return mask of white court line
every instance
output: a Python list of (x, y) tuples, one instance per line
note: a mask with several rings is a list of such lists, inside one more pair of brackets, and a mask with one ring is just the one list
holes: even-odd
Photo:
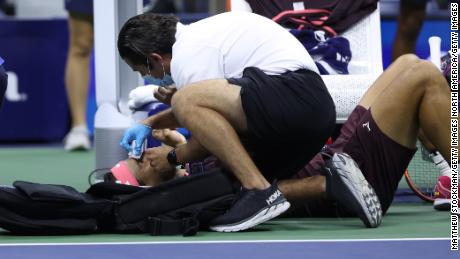
[(11, 246), (81, 246), (104, 245), (147, 245), (190, 244), (227, 244), (256, 243), (300, 243), (339, 242), (380, 242), (403, 241), (436, 241), (443, 240), (447, 241), (451, 238), (396, 238), (394, 239), (329, 239), (307, 240), (231, 240), (209, 241), (156, 241), (134, 242), (91, 242), (85, 243), (20, 243), (0, 244), (0, 247)]

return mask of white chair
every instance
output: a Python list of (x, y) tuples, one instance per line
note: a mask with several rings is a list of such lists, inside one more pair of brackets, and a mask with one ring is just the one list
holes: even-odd
[[(323, 75), (322, 77), (336, 105), (337, 118), (337, 122), (344, 123), (365, 92), (383, 71), (382, 60), (380, 25), (380, 18), (379, 7), (374, 12), (354, 25), (344, 33), (340, 35), (349, 40), (352, 54), (352, 58), (349, 64), (349, 75)], [(251, 11), (249, 4), (243, 0), (231, 0), (231, 11)]]
[(337, 118), (337, 122), (344, 122), (357, 104), (365, 92), (383, 71), (380, 26), (380, 18), (379, 7), (374, 12), (353, 26), (341, 35), (349, 40), (352, 54), (352, 58), (349, 64), (349, 75), (324, 75), (322, 77), (336, 105)]

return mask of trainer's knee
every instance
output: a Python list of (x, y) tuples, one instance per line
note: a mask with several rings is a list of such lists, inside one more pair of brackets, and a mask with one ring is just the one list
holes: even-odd
[(202, 92), (201, 88), (202, 82), (197, 82), (199, 83), (195, 83), (189, 84), (185, 86), (176, 92), (173, 96), (171, 101), (171, 105), (174, 105), (192, 103), (196, 101), (195, 97), (197, 97)]
[(171, 102), (171, 106), (172, 110), (176, 117), (181, 116), (185, 111), (189, 110), (191, 105), (193, 105), (193, 97), (195, 94), (193, 93), (193, 89), (183, 88), (175, 93), (172, 97)]
[(212, 79), (190, 84), (184, 87), (179, 91), (175, 93), (171, 101), (172, 108), (178, 107), (189, 106), (212, 106), (213, 101), (208, 99), (218, 98), (221, 97), (224, 92), (225, 87), (229, 85), (227, 81), (222, 79)]
[(171, 100), (171, 106), (175, 115), (180, 116), (189, 111), (200, 104), (200, 101), (203, 97), (203, 91), (206, 91), (205, 86), (206, 88), (205, 82), (198, 82), (196, 83), (190, 84), (176, 92), (173, 96)]

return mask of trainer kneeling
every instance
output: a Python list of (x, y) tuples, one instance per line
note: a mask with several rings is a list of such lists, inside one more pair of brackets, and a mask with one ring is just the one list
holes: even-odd
[(128, 150), (133, 139), (138, 145), (133, 152), (139, 153), (142, 142), (154, 129), (186, 127), (193, 136), (187, 143), (174, 149), (163, 147), (147, 150), (143, 157), (150, 160), (156, 171), (169, 170), (178, 164), (202, 159), (213, 153), (238, 179), (243, 187), (239, 198), (227, 213), (215, 219), (211, 228), (217, 231), (237, 231), (247, 229), (277, 216), (287, 210), (290, 205), (279, 190), (275, 180), (289, 178), (299, 170), (320, 150), (335, 127), (335, 109), (333, 101), (323, 82), (311, 57), (297, 39), (276, 23), (256, 14), (240, 12), (229, 12), (210, 17), (189, 25), (183, 25), (172, 15), (142, 14), (129, 19), (119, 33), (118, 48), (120, 55), (133, 70), (139, 72), (150, 83), (160, 85), (154, 96), (159, 100), (171, 104), (172, 108), (149, 118), (127, 130), (120, 144)]

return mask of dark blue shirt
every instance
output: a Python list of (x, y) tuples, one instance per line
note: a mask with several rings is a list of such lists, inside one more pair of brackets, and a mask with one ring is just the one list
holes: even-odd
[(65, 0), (65, 8), (70, 12), (84, 14), (89, 15), (93, 15), (93, 0)]
[(4, 61), (0, 56), (0, 67), (4, 62)]

